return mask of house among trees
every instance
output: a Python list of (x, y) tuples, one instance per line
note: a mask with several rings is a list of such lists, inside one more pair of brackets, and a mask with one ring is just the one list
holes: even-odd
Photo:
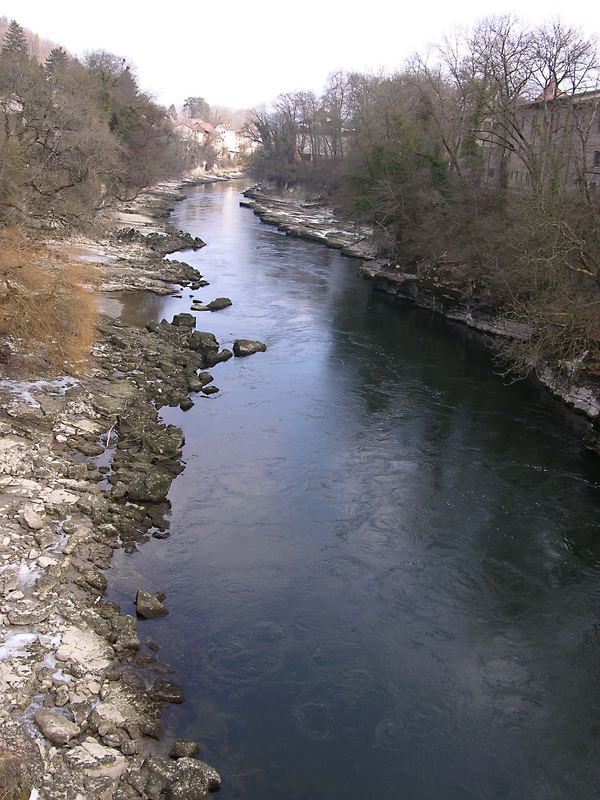
[(600, 90), (594, 90), (571, 94), (559, 90), (555, 81), (551, 81), (545, 91), (534, 101), (519, 101), (500, 109), (495, 116), (487, 118), (477, 136), (482, 149), (482, 180), (489, 185), (519, 189), (534, 185), (546, 186), (556, 183), (586, 192), (600, 187)]

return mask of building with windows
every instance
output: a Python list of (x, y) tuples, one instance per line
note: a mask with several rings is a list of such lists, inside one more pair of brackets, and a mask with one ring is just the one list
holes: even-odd
[(505, 108), (494, 117), (487, 118), (476, 135), (481, 148), (483, 179), (487, 184), (523, 190), (534, 183), (540, 185), (559, 182), (584, 191), (600, 189), (600, 90), (573, 94), (559, 93), (554, 86), (546, 92), (534, 101), (518, 101)]

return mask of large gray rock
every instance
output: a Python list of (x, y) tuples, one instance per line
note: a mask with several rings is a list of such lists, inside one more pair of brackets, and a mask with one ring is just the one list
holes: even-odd
[(152, 787), (152, 797), (164, 796), (173, 800), (205, 800), (208, 793), (218, 790), (221, 785), (221, 780), (217, 771), (206, 763), (187, 757), (183, 757), (176, 761), (169, 761), (153, 753), (145, 759), (140, 770), (140, 776), (141, 780), (139, 788), (150, 794), (148, 790)]
[(11, 625), (20, 626), (26, 626), (39, 624), (48, 618), (50, 614), (50, 606), (27, 600), (22, 600), (19, 606), (8, 611), (8, 620)]
[(36, 724), (44, 736), (51, 742), (58, 745), (63, 745), (79, 734), (80, 730), (78, 725), (68, 719), (63, 714), (44, 709), (37, 712), (34, 717)]
[(149, 467), (146, 472), (138, 472), (130, 481), (127, 485), (127, 495), (131, 501), (158, 503), (162, 501), (168, 493), (172, 480), (172, 476), (162, 470), (156, 469)]
[(152, 619), (166, 616), (170, 613), (163, 602), (165, 596), (163, 592), (151, 593), (138, 590), (135, 601), (137, 614), (144, 619)]
[(212, 367), (219, 363), (225, 362), (230, 359), (233, 355), (232, 351), (226, 348), (219, 352), (210, 352), (204, 356), (204, 367)]
[(135, 618), (129, 615), (119, 615), (112, 620), (112, 632), (110, 638), (114, 645), (115, 651), (119, 654), (138, 651), (140, 648), (140, 642), (137, 633)]
[(259, 352), (264, 352), (267, 348), (266, 344), (256, 340), (236, 339), (233, 345), (233, 352), (236, 357), (244, 357)]
[(169, 754), (170, 758), (177, 760), (185, 757), (190, 758), (198, 754), (199, 750), (199, 746), (197, 742), (193, 741), (186, 741), (180, 740), (174, 742), (170, 749)]
[(174, 800), (203, 800), (208, 792), (218, 791), (221, 785), (221, 779), (219, 774), (215, 769), (204, 762), (190, 758), (185, 757), (177, 760), (175, 780), (170, 789), (170, 797)]
[(214, 335), (210, 332), (194, 331), (189, 338), (189, 345), (191, 349), (198, 351), (202, 353), (216, 351), (219, 349), (219, 343)]
[(208, 303), (206, 307), (211, 311), (215, 311), (222, 310), (232, 305), (232, 301), (228, 298), (224, 297), (219, 297)]
[(149, 450), (155, 455), (165, 458), (172, 458), (178, 456), (185, 442), (183, 431), (178, 427), (173, 425), (169, 425), (165, 427), (156, 427), (145, 432), (143, 437), (144, 443)]
[(182, 313), (174, 315), (172, 322), (174, 326), (182, 327), (195, 328), (196, 324), (196, 319), (194, 315), (189, 313)]

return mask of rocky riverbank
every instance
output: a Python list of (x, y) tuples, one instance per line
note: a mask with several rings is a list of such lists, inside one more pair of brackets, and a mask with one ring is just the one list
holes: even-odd
[[(135, 619), (104, 598), (112, 553), (120, 547), (132, 552), (151, 537), (167, 536), (168, 491), (174, 477), (182, 470), (183, 432), (160, 421), (159, 410), (166, 405), (191, 408), (195, 397), (218, 392), (209, 369), (234, 356), (208, 332), (195, 331), (196, 317), (181, 313), (170, 322), (149, 322), (145, 328), (130, 327), (103, 316), (87, 374), (40, 380), (0, 380), (0, 692), (0, 795), (6, 800), (41, 797), (46, 800), (201, 798), (221, 785), (217, 771), (196, 758), (197, 742), (164, 742), (160, 719), (165, 705), (185, 701), (174, 671), (159, 661), (154, 643), (140, 640)], [(100, 242), (70, 241), (71, 253), (100, 264), (102, 289), (145, 289), (165, 293), (201, 285), (203, 277), (187, 263), (161, 260), (163, 255), (179, 249), (201, 247), (204, 243), (160, 223), (186, 186), (173, 183), (154, 188), (125, 210), (112, 236)], [(138, 598), (138, 615), (148, 617), (157, 603), (166, 614), (168, 599), (159, 594)], [(265, 348), (251, 341), (250, 353)]]
[[(484, 286), (461, 286), (453, 279), (450, 271), (433, 267), (418, 272), (405, 270), (402, 266), (379, 258), (373, 240), (373, 232), (368, 226), (354, 227), (335, 213), (325, 200), (309, 200), (271, 194), (255, 186), (245, 191), (241, 205), (250, 209), (266, 224), (272, 225), (289, 235), (314, 241), (339, 250), (345, 255), (362, 260), (359, 271), (364, 278), (373, 282), (375, 290), (385, 293), (400, 302), (409, 302), (486, 334), (515, 338), (528, 337), (528, 331), (524, 326), (510, 322), (500, 315), (497, 304)], [(536, 378), (545, 388), (575, 411), (588, 417), (590, 421), (584, 440), (585, 446), (600, 454), (600, 382), (580, 383), (570, 377), (573, 373), (566, 364), (560, 369), (548, 365), (543, 369), (537, 371)]]

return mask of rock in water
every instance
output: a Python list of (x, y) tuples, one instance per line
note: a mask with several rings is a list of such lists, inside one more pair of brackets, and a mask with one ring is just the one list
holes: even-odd
[(193, 314), (187, 313), (182, 313), (174, 315), (172, 322), (173, 326), (195, 328), (196, 324), (196, 319)]
[(168, 755), (173, 759), (178, 759), (186, 757), (192, 757), (199, 753), (199, 746), (197, 742), (191, 741), (177, 741), (173, 743)]
[(216, 311), (224, 309), (232, 305), (232, 301), (228, 298), (224, 297), (219, 297), (208, 303), (206, 307), (212, 311)]
[(139, 473), (134, 476), (127, 486), (126, 490), (128, 496), (132, 501), (149, 502), (158, 503), (166, 497), (170, 487), (172, 476), (156, 468), (151, 469), (149, 468), (147, 474)]
[(165, 596), (163, 592), (151, 593), (142, 591), (138, 591), (136, 595), (136, 610), (138, 615), (145, 619), (151, 619), (166, 616), (170, 613), (163, 602)]
[(54, 744), (63, 745), (79, 734), (79, 727), (60, 713), (47, 710), (40, 710), (34, 716), (36, 724), (45, 737)]
[(212, 767), (201, 761), (185, 757), (178, 760), (175, 775), (175, 780), (170, 789), (170, 797), (174, 800), (202, 800), (206, 797), (206, 793), (217, 791), (221, 786), (221, 779), (219, 773)]
[(184, 695), (183, 688), (176, 682), (164, 680), (156, 680), (150, 690), (150, 696), (153, 700), (176, 704), (184, 703)]
[(236, 357), (244, 357), (259, 352), (265, 352), (267, 348), (266, 344), (256, 340), (236, 339), (233, 346), (233, 352)]

